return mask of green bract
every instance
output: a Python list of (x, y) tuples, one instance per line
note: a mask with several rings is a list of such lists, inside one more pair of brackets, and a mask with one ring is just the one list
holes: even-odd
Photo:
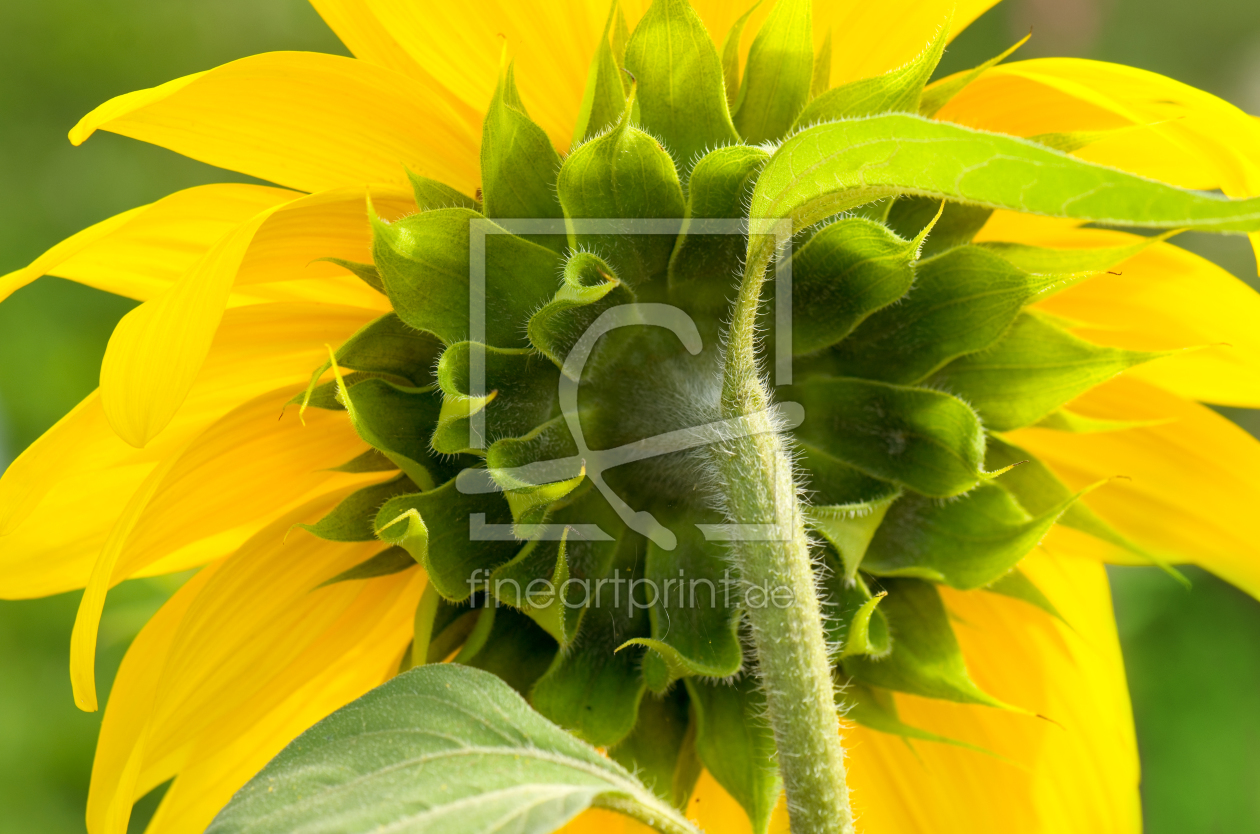
[[(971, 240), (995, 208), (1151, 227), (1235, 231), (1260, 229), (1260, 200), (1232, 201), (1175, 188), (1079, 160), (1055, 148), (1075, 145), (991, 134), (926, 119), (975, 74), (923, 94), (944, 45), (943, 33), (912, 63), (884, 76), (827, 89), (828, 46), (815, 58), (808, 1), (779, 0), (754, 38), (740, 79), (740, 18), (720, 54), (686, 0), (656, 0), (632, 34), (615, 7), (592, 65), (573, 146), (562, 158), (528, 114), (507, 64), (484, 123), (481, 202), (414, 176), (419, 213), (392, 223), (373, 217), (374, 264), (343, 264), (389, 297), (394, 310), (341, 346), (298, 401), (343, 410), (374, 452), (341, 468), (383, 473), (307, 531), (338, 542), (378, 538), (392, 547), (334, 582), (378, 575), (421, 563), (429, 576), (406, 666), (449, 660), (495, 672), (549, 719), (638, 774), (663, 804), (683, 808), (703, 764), (764, 831), (781, 788), (763, 698), (744, 645), (749, 610), (795, 603), (744, 581), (729, 554), (732, 531), (713, 459), (747, 424), (722, 412), (724, 341), (741, 275), (770, 270), (762, 297), (760, 354), (808, 495), (835, 679), (850, 718), (882, 732), (941, 741), (898, 720), (891, 691), (1006, 708), (970, 680), (936, 585), (1010, 595), (1054, 612), (1016, 565), (1057, 522), (1140, 552), (1091, 513), (1044, 466), (993, 434), (1033, 424), (1082, 431), (1065, 403), (1151, 355), (1094, 346), (1028, 309), (1034, 301), (1136, 254), (1143, 247), (1069, 252)], [(644, 799), (622, 770), (532, 716), (484, 755), (515, 756), (544, 743), (565, 749), (529, 779), (549, 780), (555, 821), (579, 806)], [(280, 819), (306, 819), (284, 803), (304, 790), (298, 778), (272, 798), (250, 787), (237, 804), (273, 808)], [(772, 507), (739, 522), (749, 528), (775, 529)], [(495, 691), (509, 713), (526, 715), (524, 704)], [(304, 753), (294, 746), (272, 768), (294, 765)], [(231, 808), (212, 830), (235, 831)], [(508, 783), (464, 788), (512, 794)], [(413, 673), (391, 691), (430, 681)], [(361, 808), (363, 823), (384, 818)]]

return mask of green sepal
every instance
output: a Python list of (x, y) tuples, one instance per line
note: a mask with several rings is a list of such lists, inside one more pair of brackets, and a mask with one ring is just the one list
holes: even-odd
[(676, 687), (664, 696), (646, 696), (640, 704), (638, 721), (632, 733), (609, 752), (610, 757), (634, 773), (659, 797), (680, 809), (685, 808), (703, 768), (695, 749), (696, 726), (690, 717), (690, 703), (685, 687)]
[(832, 30), (828, 29), (823, 41), (816, 54), (814, 60), (813, 72), (811, 84), (811, 100), (823, 95), (830, 86), (830, 74), (832, 59), (833, 45)]
[[(411, 327), (434, 334), (447, 345), (469, 338), (470, 252), (470, 222), (485, 218), (472, 210), (457, 208), (427, 211), (389, 224), (373, 216), (373, 256), (394, 310)], [(547, 248), (501, 231), (486, 235), (484, 256), (485, 282), (484, 320), (487, 343), (506, 348), (527, 346), (521, 323), (554, 293), (556, 275), (560, 266), (560, 257)]]
[(819, 122), (890, 112), (918, 113), (923, 90), (940, 60), (948, 37), (949, 25), (939, 27), (935, 37), (919, 55), (904, 65), (878, 76), (856, 80), (828, 90), (812, 100), (799, 115), (793, 127), (794, 131)]
[(398, 573), (418, 566), (415, 561), (405, 549), (398, 547), (389, 547), (365, 561), (321, 583), (317, 588), (325, 587), (342, 582), (369, 579)]
[[(999, 437), (989, 436), (987, 445), (986, 462), (995, 471), (1009, 469), (1002, 476), (1002, 485), (1013, 493), (1023, 507), (1033, 514), (1042, 513), (1071, 496), (1072, 492), (1046, 465), (1025, 450)], [(1168, 563), (1168, 559), (1130, 540), (1096, 514), (1084, 502), (1075, 502), (1059, 517), (1059, 523), (1125, 550), (1156, 565), (1188, 588), (1190, 581)]]
[(1034, 516), (1029, 514), (1010, 493), (996, 482), (982, 483), (967, 494), (945, 502), (909, 495), (905, 496), (892, 507), (868, 548), (862, 569), (878, 576), (908, 576), (946, 584), (962, 590), (970, 590), (989, 585), (1008, 573), (1045, 535), (1058, 518), (1079, 498), (1079, 494), (1069, 496)]
[(919, 235), (930, 226), (930, 231), (919, 250), (919, 257), (925, 259), (970, 242), (986, 223), (992, 214), (992, 209), (981, 206), (945, 201), (939, 199), (910, 196), (901, 196), (892, 201), (887, 211), (886, 222), (895, 233), (908, 239)]
[(833, 663), (851, 655), (862, 654), (884, 658), (891, 649), (891, 637), (886, 619), (877, 606), (886, 594), (872, 594), (863, 576), (857, 573), (851, 578), (845, 576), (833, 550), (823, 549), (824, 568), (819, 572), (824, 630)]
[[(626, 48), (625, 65), (636, 80), (640, 121), (645, 130), (663, 138), (679, 169), (688, 170), (691, 162), (709, 149), (738, 141), (726, 99), (722, 63), (700, 18), (687, 0), (655, 0), (632, 33)], [(611, 214), (583, 216), (635, 217), (644, 215)], [(671, 215), (652, 215), (679, 217), (680, 211)]]
[[(420, 387), (432, 384), (435, 380), (431, 371), (442, 349), (442, 344), (431, 334), (419, 331), (407, 325), (394, 314), (390, 313), (370, 322), (354, 334), (335, 351), (334, 355), (338, 364), (353, 371), (378, 374)], [(319, 380), (331, 367), (331, 360), (325, 362), (313, 373), (305, 396), (301, 401), (305, 408)]]
[(1029, 40), (1031, 33), (995, 57), (969, 70), (953, 74), (932, 84), (923, 91), (919, 107), (919, 114), (929, 117), (934, 115), (961, 91), (987, 70), (999, 64)]
[(572, 143), (575, 147), (601, 133), (616, 123), (625, 107), (626, 91), (623, 81), (624, 49), (618, 54), (612, 42), (614, 32), (625, 28), (625, 19), (618, 3), (614, 0), (601, 38), (590, 66)]
[(764, 719), (766, 708), (764, 696), (752, 676), (746, 674), (729, 684), (690, 678), (685, 680), (697, 721), (696, 749), (700, 759), (714, 778), (743, 808), (749, 818), (754, 834), (766, 834), (773, 810), (778, 801), (781, 787), (776, 760), (776, 748), (772, 732)]
[(475, 540), (471, 534), (478, 513), (485, 525), (510, 524), (511, 518), (506, 502), (496, 494), (462, 494), (453, 479), (437, 488), (426, 492), (400, 496), (387, 501), (377, 513), (375, 524), (377, 536), (386, 542), (404, 547), (426, 570), (429, 580), (445, 599), (456, 601), (468, 599), (474, 590), (483, 590), (494, 568), (508, 561), (521, 545), (514, 540)]
[(685, 207), (681, 186), (672, 158), (651, 135), (630, 125), (631, 114), (628, 106), (617, 125), (607, 133), (575, 149), (564, 162), (557, 180), (557, 192), (568, 225), (570, 249), (596, 253), (612, 266), (618, 278), (633, 288), (665, 273), (675, 236), (670, 234), (590, 234), (582, 231), (580, 221), (587, 218), (670, 219), (682, 217)]
[(793, 351), (797, 355), (815, 352), (840, 342), (873, 313), (902, 298), (915, 281), (915, 242), (900, 238), (881, 224), (862, 218), (842, 218), (821, 230), (792, 255), (792, 329)]
[(1088, 417), (1076, 413), (1066, 408), (1059, 408), (1032, 424), (1033, 427), (1080, 434), (1105, 433), (1167, 424), (1170, 419), (1134, 420), (1114, 420)]
[(407, 175), (412, 187), (417, 207), (421, 211), (449, 208), (465, 208), (481, 213), (483, 208), (481, 201), (468, 196), (446, 184), (415, 173), (408, 169)]
[(901, 489), (894, 484), (870, 477), (817, 448), (797, 441), (800, 465), (809, 478), (807, 485), (811, 496), (810, 505), (804, 508), (805, 522), (829, 542), (841, 558), (843, 568), (840, 572), (846, 580), (853, 581), (871, 540), (884, 518), (890, 505), (902, 494)]
[(968, 491), (986, 475), (982, 469), (985, 441), (978, 416), (964, 402), (940, 391), (894, 385), (858, 379), (819, 379), (781, 390), (784, 400), (802, 403), (807, 417), (794, 434), (805, 444), (835, 458), (873, 478), (894, 482), (931, 497), (948, 497)]
[(403, 473), (387, 481), (357, 490), (344, 499), (327, 515), (315, 524), (300, 524), (296, 526), (324, 540), (346, 542), (371, 541), (375, 539), (374, 521), (378, 510), (389, 499), (402, 494), (414, 493), (417, 488), (413, 481)]
[(475, 629), (483, 606), (472, 606), (471, 601), (484, 601), (484, 596), (471, 598), (461, 603), (453, 603), (444, 599), (434, 589), (433, 595), (438, 600), (434, 614), (430, 641), (426, 653), (426, 662), (431, 663), (443, 662), (465, 644)]
[(733, 111), (737, 103), (740, 90), (740, 48), (742, 36), (747, 23), (754, 11), (759, 7), (762, 0), (758, 0), (732, 24), (724, 38), (720, 51), (722, 62), (724, 85), (729, 110)]
[[(580, 632), (571, 645), (557, 655), (552, 665), (532, 691), (532, 703), (541, 713), (596, 746), (612, 747), (626, 737), (635, 726), (640, 702), (647, 688), (640, 671), (642, 652), (632, 648), (618, 652), (614, 650), (626, 639), (649, 634), (647, 605), (629, 605), (628, 582), (641, 577), (642, 550), (645, 539), (626, 532), (617, 542), (616, 550), (601, 573), (590, 571), (585, 574), (592, 588), (587, 612), (582, 620)], [(570, 569), (577, 574), (577, 559), (570, 557)]]
[(650, 689), (659, 693), (680, 677), (696, 675), (721, 679), (736, 674), (742, 666), (743, 650), (738, 633), (740, 618), (738, 579), (730, 575), (729, 562), (721, 544), (706, 541), (695, 524), (672, 524), (678, 535), (677, 549), (668, 552), (652, 542), (647, 547), (645, 574), (656, 594), (651, 610), (651, 638), (627, 641), (619, 649), (632, 644), (643, 645), (650, 650), (643, 663), (643, 673)]
[(884, 579), (880, 583), (888, 593), (880, 608), (887, 618), (894, 639), (889, 656), (878, 660), (859, 655), (844, 658), (843, 665), (846, 674), (870, 685), (931, 698), (1005, 708), (1010, 707), (985, 693), (971, 680), (940, 596), (933, 585), (916, 579)]
[(472, 656), (461, 661), (458, 655), (454, 661), (493, 673), (522, 695), (526, 695), (552, 662), (557, 646), (548, 634), (524, 614), (507, 607), (483, 609), (482, 617), (494, 612), (484, 642)]
[(886, 597), (886, 592), (881, 592), (863, 601), (848, 621), (848, 631), (840, 654), (841, 658), (859, 655), (865, 655), (875, 658), (886, 656), (891, 650), (891, 641), (886, 620), (877, 608), (878, 604)]
[(547, 541), (532, 540), (509, 562), (496, 569), (492, 575), (493, 591), (497, 599), (522, 611), (541, 627), (562, 647), (568, 646), (577, 634), (585, 607), (568, 604), (577, 597), (569, 583), (571, 576), (566, 552), (570, 530), (566, 530), (554, 552)]
[(1024, 312), (1000, 341), (987, 350), (955, 360), (933, 377), (933, 383), (960, 396), (973, 405), (991, 431), (1008, 431), (1035, 423), (1074, 398), (1127, 369), (1163, 355), (1098, 346), (1076, 337), (1034, 314)]
[(1038, 299), (1044, 299), (1083, 280), (1108, 270), (1137, 255), (1154, 244), (1162, 242), (1177, 234), (1176, 230), (1145, 238), (1129, 246), (1085, 249), (1067, 249), (1045, 248), (1005, 242), (986, 242), (979, 245), (999, 255), (1022, 271), (1043, 279)]
[[(510, 61), (502, 67), (497, 88), (484, 120), (481, 153), (482, 198), (485, 216), (492, 218), (559, 219), (563, 216), (555, 199), (554, 187), (561, 160), (546, 132), (529, 118), (515, 85), (514, 66)], [(559, 235), (542, 235), (530, 239), (562, 254), (565, 242)]]
[(1034, 299), (1038, 282), (995, 254), (975, 246), (963, 246), (917, 264), (915, 287), (902, 302), (871, 315), (846, 339), (818, 360), (830, 375), (859, 377), (906, 385), (922, 381), (958, 357), (984, 350), (1000, 340), (1028, 302)]
[(845, 717), (864, 727), (906, 739), (920, 740), (948, 744), (988, 755), (995, 755), (984, 748), (914, 727), (900, 720), (892, 692), (849, 680), (837, 691), (837, 701)]
[(812, 16), (812, 0), (777, 0), (751, 45), (733, 117), (735, 127), (747, 143), (756, 144), (778, 140), (787, 133), (809, 100), (812, 85), (814, 62)]
[(339, 258), (319, 258), (317, 261), (324, 261), (332, 263), (345, 269), (353, 274), (374, 289), (383, 294), (386, 292), (383, 282), (375, 265), (362, 263)]
[[(437, 367), (438, 384), (443, 394), (443, 401), (432, 440), (433, 448), (442, 453), (479, 452), (485, 449), (489, 438), (517, 437), (527, 434), (549, 418), (556, 402), (559, 373), (554, 364), (529, 349), (503, 349), (460, 342), (452, 345), (443, 353)], [(485, 394), (471, 396), (470, 368), (474, 352), (483, 351)], [(470, 434), (470, 416), (484, 412), (484, 435), (475, 437)]]
[(430, 388), (420, 389), (401, 387), (380, 378), (370, 378), (348, 386), (338, 370), (339, 397), (345, 405), (353, 427), (363, 440), (386, 455), (421, 489), (428, 489), (446, 479), (458, 468), (454, 462), (435, 453), (429, 445), (428, 434), (430, 427), (436, 424), (441, 405), (438, 393)]
[(705, 219), (742, 219), (759, 172), (770, 155), (763, 149), (745, 145), (732, 145), (709, 152), (696, 164), (689, 179), (685, 221), (669, 263), (669, 286), (671, 301), (697, 313), (715, 315), (725, 311), (736, 290), (746, 242), (742, 234), (702, 234)]
[[(635, 299), (634, 293), (621, 283), (611, 266), (595, 255), (585, 252), (572, 254), (565, 263), (561, 287), (550, 301), (530, 317), (527, 328), (530, 343), (559, 367), (563, 367), (564, 361), (573, 346), (600, 315), (612, 307), (632, 303)], [(601, 365), (601, 349), (611, 341), (602, 338), (584, 368), (584, 375), (588, 377)]]
[(985, 586), (984, 590), (989, 592), (1023, 601), (1062, 621), (1063, 618), (1053, 604), (1020, 568), (1015, 568), (997, 580)]
[(398, 471), (399, 467), (385, 455), (375, 448), (370, 448), (343, 464), (327, 470), (355, 474), (373, 472)]

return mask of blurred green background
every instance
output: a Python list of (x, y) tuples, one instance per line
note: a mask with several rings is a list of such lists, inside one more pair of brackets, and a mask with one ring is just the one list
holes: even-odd
[[(81, 148), (71, 148), (64, 135), (79, 117), (107, 98), (257, 52), (290, 49), (342, 52), (337, 41), (303, 0), (0, 0), (0, 274), (24, 265), (58, 240), (108, 216), (194, 184), (243, 178), (113, 134), (98, 134)], [(1111, 572), (1144, 766), (1143, 800), (1148, 832), (1153, 834), (1260, 831), (1260, 604), (1200, 571), (1190, 572), (1195, 587), (1188, 593), (1154, 569), (1128, 568)], [(1067, 54), (1128, 63), (1169, 75), (1225, 97), (1252, 113), (1260, 113), (1260, 3), (1247, 0), (1008, 0), (969, 29), (948, 51), (941, 72), (967, 67), (995, 54), (1032, 28), (1034, 36), (1020, 57)], [(99, 715), (79, 713), (72, 704), (67, 670), (69, 637), (79, 594), (0, 603), (0, 834), (80, 832)], [(0, 305), (0, 469), (95, 386), (99, 362), (112, 328), (132, 303), (60, 280), (45, 277)], [(178, 579), (130, 582), (111, 593), (102, 626), (98, 679), (105, 692), (131, 637), (178, 583)], [(1255, 283), (1255, 262), (1243, 239), (1186, 235), (1177, 240)], [(1256, 413), (1233, 410), (1229, 416), (1257, 431)], [(136, 831), (154, 803), (150, 797), (137, 814)]]

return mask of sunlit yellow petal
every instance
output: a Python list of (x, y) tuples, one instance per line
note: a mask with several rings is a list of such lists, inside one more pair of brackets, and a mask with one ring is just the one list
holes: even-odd
[(300, 390), (326, 355), (326, 344), (339, 344), (374, 316), (371, 311), (327, 305), (264, 304), (228, 310), (196, 384), (166, 433), (141, 451), (121, 441), (108, 425), (95, 393), (20, 455), (0, 477), (0, 598), (40, 596), (83, 586), (113, 521), (152, 468), (233, 408), (270, 390), (285, 387)]
[(398, 43), (394, 37), (382, 24), (370, 8), (368, 0), (311, 0), (311, 4), (342, 42), (357, 58), (429, 82), (429, 77)]
[[(938, 114), (938, 118), (1017, 135), (1096, 130), (1143, 124), (1145, 129), (1119, 132), (1077, 152), (1079, 156), (1188, 188), (1219, 189), (1233, 198), (1260, 194), (1260, 121), (1213, 95), (1155, 73), (1121, 65), (1080, 59), (1048, 58), (1006, 64), (993, 69), (967, 88)], [(1260, 235), (1251, 235), (1253, 247), (1260, 247)]]
[(25, 268), (19, 269), (0, 277), (0, 302), (9, 297), (12, 293), (50, 271), (58, 264), (72, 258), (83, 249), (124, 227), (146, 211), (149, 206), (141, 206), (102, 221), (61, 242), (46, 252)]
[[(187, 768), (194, 784), (176, 794), (162, 817), (177, 816), (160, 830), (201, 830), (216, 810), (288, 740), (319, 718), (383, 681), (410, 638), (411, 616), (424, 581), (419, 570), (362, 582), (348, 582), (313, 591), (319, 583), (381, 550), (381, 543), (337, 544), (308, 537), (284, 539), (292, 523), (319, 519), (345, 492), (333, 493), (276, 521), (219, 566), (200, 587), (175, 629), (175, 636), (163, 656), (149, 655), (144, 665), (161, 667), (159, 676), (143, 675), (133, 666), (120, 671), (105, 718), (89, 802), (89, 830), (96, 834), (119, 834), (126, 829), (110, 828), (105, 814), (119, 787), (119, 765), (139, 745), (144, 761), (127, 803)], [(113, 701), (148, 704), (142, 726), (131, 706), (121, 706), (115, 720)], [(196, 795), (215, 786), (213, 795)], [(185, 814), (198, 819), (195, 828)]]
[(1087, 416), (1108, 419), (1172, 419), (1169, 423), (1102, 434), (1073, 434), (1028, 428), (1012, 434), (1013, 440), (1048, 463), (1070, 486), (1077, 488), (1104, 478), (1125, 476), (1088, 495), (1086, 503), (1130, 538), (1175, 561), (1192, 561), (1256, 596), (1260, 596), (1260, 548), (1255, 529), (1256, 507), (1260, 505), (1260, 441), (1208, 408), (1126, 375), (1101, 386), (1073, 403), (1071, 409)]
[(1060, 610), (1070, 627), (1021, 602), (991, 594), (942, 591), (974, 678), (997, 697), (1046, 716), (1049, 720), (993, 709), (898, 695), (901, 716), (907, 723), (985, 747), (1009, 761), (945, 744), (914, 742), (912, 749), (901, 739), (856, 727), (850, 737), (850, 782), (860, 830), (882, 834), (902, 834), (960, 830), (981, 833), (1057, 834), (1065, 831), (1114, 834), (1140, 831), (1137, 758), (1124, 673), (1103, 566), (1068, 556), (1052, 559), (1034, 554), (1021, 565)]
[[(235, 285), (247, 286), (272, 281), (314, 280), (324, 276), (340, 281), (346, 270), (331, 263), (316, 262), (319, 257), (346, 257), (358, 261), (370, 260), (370, 239), (364, 194), (360, 189), (334, 189), (267, 209), (225, 234), (165, 292), (125, 316), (112, 335), (101, 370), (101, 397), (109, 422), (123, 439), (139, 448), (159, 433), (175, 413), (196, 376)], [(387, 217), (404, 215), (415, 206), (405, 192), (384, 188), (382, 210)]]
[[(1138, 350), (1190, 350), (1146, 364), (1128, 372), (1188, 398), (1241, 407), (1260, 407), (1260, 300), (1260, 296), (1246, 284), (1205, 259), (1169, 243), (1157, 243), (1126, 262), (1039, 303), (1037, 308), (1081, 324), (1074, 332), (1092, 342)], [(977, 240), (1004, 240), (1049, 247), (1082, 248), (1127, 246), (1141, 239), (1137, 236), (1109, 230), (1073, 228), (1073, 224), (1002, 212), (977, 236)]]
[(241, 59), (217, 68), (112, 99), (84, 117), (71, 132), (71, 140), (78, 145), (99, 128), (156, 144), (196, 159), (304, 191), (379, 183), (407, 184), (405, 167), (468, 191), (476, 187), (480, 122), (479, 114), (447, 96), (442, 89), (374, 65), (338, 56), (292, 52), (264, 54)]

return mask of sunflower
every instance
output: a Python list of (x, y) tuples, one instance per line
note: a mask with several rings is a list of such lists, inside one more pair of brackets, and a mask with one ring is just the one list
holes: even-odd
[[(95, 711), (94, 651), (106, 591), (124, 579), (198, 569), (134, 639), (118, 674), (101, 729), (86, 816), (91, 834), (125, 833), (134, 800), (170, 781), (149, 832), (203, 831), (243, 785), (304, 730), (410, 668), (448, 661), (494, 673), (544, 716), (608, 755), (708, 831), (864, 831), (1139, 831), (1138, 757), (1103, 563), (1194, 563), (1260, 596), (1254, 517), (1260, 460), (1257, 441), (1202, 403), (1260, 408), (1260, 300), (1244, 283), (1167, 240), (1180, 227), (1259, 235), (1260, 122), (1212, 96), (1143, 70), (1082, 60), (993, 61), (928, 85), (945, 45), (992, 2), (778, 0), (749, 7), (706, 0), (451, 4), (311, 0), (356, 58), (307, 53), (260, 54), (105, 102), (70, 131), (74, 144), (110, 130), (275, 184), (194, 187), (91, 226), (0, 281), (0, 298), (48, 273), (144, 302), (118, 324), (103, 362), (100, 387), (20, 456), (0, 479), (0, 594), (17, 599), (85, 588), (71, 640), (71, 681), (78, 706)], [(590, 809), (564, 830), (644, 830), (639, 822)], [(569, 596), (573, 584), (617, 589), (617, 602)], [(521, 588), (553, 587), (550, 606)]]

